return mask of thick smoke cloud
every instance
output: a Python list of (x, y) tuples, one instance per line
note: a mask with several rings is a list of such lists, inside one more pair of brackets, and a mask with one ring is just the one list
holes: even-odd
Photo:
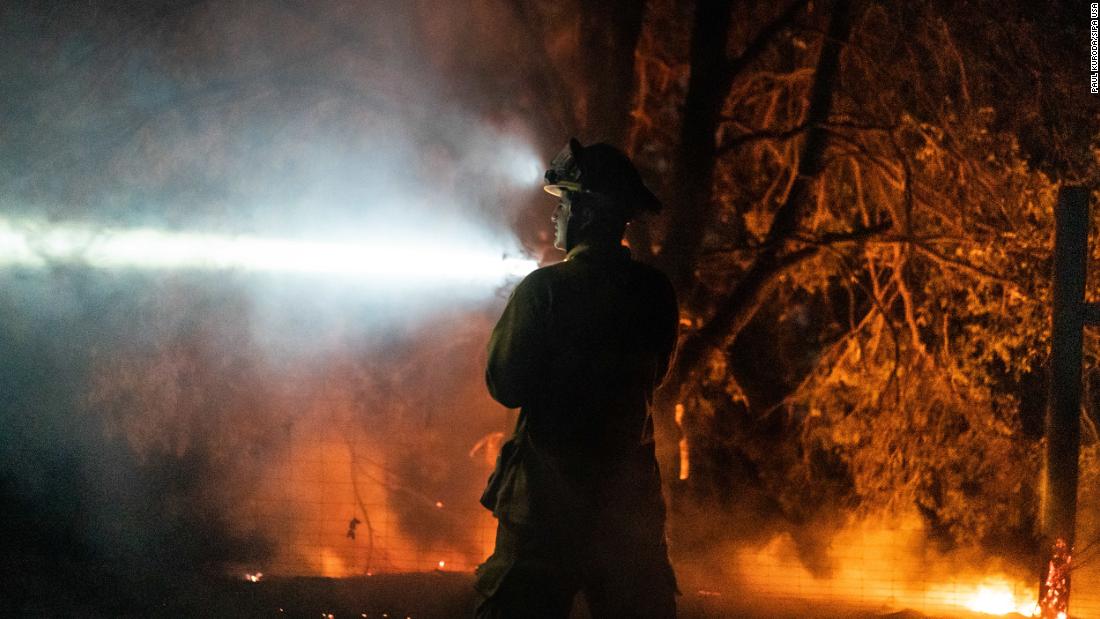
[[(509, 416), (483, 393), (480, 374), (485, 337), (509, 283), (477, 290), (448, 287), (381, 291), (343, 280), (234, 273), (108, 271), (58, 264), (39, 269), (9, 268), (0, 271), (0, 426), (0, 500), (5, 506), (7, 556), (21, 557), (17, 573), (48, 571), (61, 562), (125, 567), (128, 574), (265, 565), (279, 557), (307, 572), (326, 568), (294, 547), (294, 502), (270, 501), (272, 480), (293, 463), (302, 433), (348, 443), (321, 466), (350, 472), (361, 505), (383, 506), (406, 535), (425, 544), (438, 542), (473, 556), (483, 550), (455, 516), (424, 502), (473, 506), (486, 463), (469, 452), (479, 439), (505, 428)], [(486, 1), (441, 10), (436, 2), (258, 2), (10, 3), (0, 10), (0, 160), (3, 215), (96, 225), (351, 242), (408, 236), (446, 246), (479, 245), (510, 256), (544, 249), (532, 232), (546, 217), (536, 186), (543, 147), (531, 127), (534, 104), (521, 90), (523, 62), (503, 62), (512, 49), (509, 11)], [(358, 552), (338, 559), (348, 574), (386, 561)], [(357, 512), (341, 510), (330, 518), (346, 521)]]

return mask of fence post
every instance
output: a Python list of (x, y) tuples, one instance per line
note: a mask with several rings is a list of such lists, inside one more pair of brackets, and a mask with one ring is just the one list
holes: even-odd
[(1055, 214), (1053, 297), (1051, 343), (1051, 383), (1045, 425), (1046, 445), (1044, 457), (1044, 495), (1042, 499), (1042, 540), (1048, 561), (1040, 588), (1041, 617), (1058, 617), (1068, 613), (1069, 573), (1075, 529), (1078, 478), (1083, 330), (1087, 320), (1096, 317), (1096, 308), (1086, 306), (1084, 295), (1087, 273), (1089, 213), (1088, 208), (1088, 189), (1080, 186), (1064, 186), (1059, 193)]

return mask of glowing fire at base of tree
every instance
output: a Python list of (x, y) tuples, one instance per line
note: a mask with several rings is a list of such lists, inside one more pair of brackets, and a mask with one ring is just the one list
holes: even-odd
[(1039, 602), (1039, 616), (1043, 619), (1066, 619), (1068, 615), (1068, 608), (1070, 588), (1071, 552), (1067, 542), (1062, 539), (1058, 539), (1052, 549), (1052, 555), (1048, 565), (1044, 585), (1044, 591)]
[(1026, 601), (1016, 593), (1016, 589), (1009, 583), (1005, 582), (979, 585), (973, 593), (959, 600), (958, 605), (974, 612), (993, 615), (1006, 615), (1012, 613), (1028, 616), (1034, 616), (1035, 604)]
[[(915, 513), (894, 518), (873, 518), (852, 521), (834, 535), (822, 564), (828, 568), (815, 573), (804, 564), (796, 539), (787, 533), (775, 536), (760, 546), (732, 548), (732, 563), (726, 567), (739, 584), (762, 600), (786, 601), (801, 600), (819, 609), (833, 606), (869, 609), (868, 613), (907, 611), (938, 617), (985, 615), (989, 616), (1038, 617), (1038, 583), (1024, 571), (1008, 564), (966, 551), (943, 553), (928, 545), (927, 535)], [(717, 589), (704, 576), (702, 582), (709, 590)]]

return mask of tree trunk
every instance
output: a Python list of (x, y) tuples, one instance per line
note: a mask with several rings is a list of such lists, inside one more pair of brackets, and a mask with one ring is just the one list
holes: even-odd
[(754, 61), (807, 4), (809, 0), (795, 0), (778, 16), (757, 33), (739, 56), (732, 60), (727, 59), (726, 52), (730, 30), (731, 4), (728, 0), (699, 0), (696, 9), (691, 48), (691, 70), (674, 170), (677, 191), (671, 198), (671, 215), (660, 262), (682, 295), (688, 290), (693, 279), (693, 271), (705, 232), (715, 217), (716, 205), (712, 195), (714, 172), (718, 151), (716, 136), (724, 104), (734, 79)]
[(630, 111), (633, 100), (635, 76), (635, 52), (642, 26), (645, 3), (638, 0), (606, 0), (601, 2), (580, 3), (581, 21), (580, 59), (588, 88), (582, 103), (578, 105), (583, 122), (585, 140), (607, 142), (622, 148), (631, 124)]
[(824, 125), (831, 110), (841, 48), (848, 36), (850, 25), (848, 0), (838, 0), (835, 4), (811, 89), (807, 123), (809, 127), (801, 152), (797, 177), (785, 202), (776, 213), (763, 246), (746, 273), (719, 307), (717, 312), (702, 329), (694, 332), (682, 343), (670, 383), (676, 385), (682, 385), (703, 359), (707, 350), (713, 347), (724, 348), (730, 345), (744, 326), (748, 323), (778, 282), (778, 276), (793, 263), (812, 255), (812, 251), (802, 250), (784, 255), (782, 251), (784, 243), (796, 230), (800, 214), (808, 200), (812, 184), (822, 168), (827, 135)]
[(690, 55), (691, 71), (684, 106), (679, 145), (676, 152), (673, 174), (676, 185), (675, 195), (670, 197), (671, 210), (667, 235), (661, 252), (660, 261), (678, 291), (685, 291), (690, 283), (699, 245), (713, 212), (712, 188), (716, 149), (715, 137), (721, 111), (733, 78), (726, 70), (726, 52), (732, 10), (728, 0), (699, 0), (696, 6)]

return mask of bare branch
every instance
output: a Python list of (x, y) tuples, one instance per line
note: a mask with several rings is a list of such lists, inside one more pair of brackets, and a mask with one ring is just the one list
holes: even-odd
[(910, 240), (905, 242), (910, 244), (920, 254), (940, 265), (957, 268), (981, 279), (998, 283), (1010, 287), (1023, 297), (1032, 301), (1038, 301), (1031, 293), (1017, 282), (1011, 279), (960, 259), (951, 258), (940, 253), (923, 243)]
[(848, 0), (838, 0), (830, 17), (829, 35), (823, 44), (811, 91), (807, 122), (810, 127), (800, 153), (798, 171), (789, 195), (774, 217), (764, 242), (764, 247), (752, 265), (704, 327), (693, 333), (682, 343), (672, 375), (672, 384), (683, 385), (687, 377), (704, 358), (707, 350), (714, 346), (725, 348), (756, 313), (763, 302), (779, 283), (778, 275), (791, 266), (815, 254), (819, 246), (809, 246), (780, 257), (779, 251), (783, 241), (792, 237), (809, 193), (811, 183), (821, 171), (827, 136), (826, 130), (820, 125), (828, 118), (832, 105), (832, 96), (839, 68), (840, 42), (847, 39), (850, 25)]

